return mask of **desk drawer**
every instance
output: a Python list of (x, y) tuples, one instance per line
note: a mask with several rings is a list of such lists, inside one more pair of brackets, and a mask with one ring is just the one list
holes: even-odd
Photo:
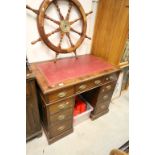
[(51, 93), (47, 96), (48, 102), (52, 102), (63, 99), (74, 94), (74, 87), (67, 87), (69, 88), (61, 89), (59, 90)]
[(66, 109), (69, 108), (73, 107), (74, 105), (74, 98), (71, 98), (61, 101), (58, 102), (53, 104), (48, 107), (49, 114), (51, 115)]
[(99, 94), (98, 98), (98, 102), (100, 103), (104, 102), (103, 103), (106, 101), (112, 100), (111, 99), (113, 92), (114, 91), (109, 91), (111, 92), (101, 93)]
[(101, 87), (101, 93), (109, 92), (114, 90), (116, 83), (117, 82), (113, 82), (105, 84)]
[(82, 83), (75, 86), (75, 92), (78, 93), (86, 91), (94, 87), (100, 86), (102, 83), (102, 78), (99, 78), (95, 79), (88, 81)]
[(109, 108), (110, 101), (106, 101), (106, 102), (99, 104), (97, 104), (95, 109), (94, 112), (95, 114), (98, 113), (105, 111)]
[(67, 121), (65, 121), (62, 123), (57, 123), (53, 124), (49, 130), (49, 136), (50, 138), (58, 135), (62, 133), (67, 130), (71, 129), (73, 126), (73, 120), (71, 119)]
[(62, 111), (53, 115), (50, 115), (50, 124), (57, 122), (55, 123), (57, 123), (68, 120), (68, 119), (72, 119), (73, 117), (73, 108), (69, 108), (69, 109)]
[(110, 82), (117, 81), (118, 77), (118, 73), (111, 73), (113, 74), (106, 75), (103, 80), (104, 82), (105, 83)]

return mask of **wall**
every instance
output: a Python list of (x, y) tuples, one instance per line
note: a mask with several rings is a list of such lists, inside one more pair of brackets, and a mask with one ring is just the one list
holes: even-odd
[[(36, 21), (36, 15), (32, 12), (30, 10), (26, 10), (27, 27), (26, 31), (27, 35), (26, 43), (27, 51), (26, 51), (29, 62), (34, 62), (47, 60), (51, 60), (55, 58), (55, 52), (54, 52), (47, 47), (43, 42), (39, 42), (34, 45), (31, 44), (31, 42), (39, 38)], [(96, 12), (96, 8), (97, 4), (96, 1), (88, 0), (79, 0), (79, 1), (83, 7), (86, 13), (92, 10), (93, 10), (93, 14), (89, 15), (87, 18), (87, 35), (91, 37), (92, 37), (93, 33), (95, 18)], [(81, 46), (77, 49), (77, 55), (82, 55), (90, 53), (91, 44), (91, 40), (85, 39)], [(43, 0), (27, 0), (27, 4), (33, 8), (38, 9), (42, 1)], [(48, 22), (46, 19), (46, 33), (51, 32), (57, 26), (50, 21)], [(47, 15), (52, 14), (51, 18), (57, 19), (59, 18), (55, 9), (54, 6), (50, 8), (49, 9), (47, 13), (49, 14)], [(67, 3), (63, 3), (59, 5), (64, 16), (66, 14), (68, 7)], [(49, 39), (54, 42), (55, 45), (57, 45), (59, 41), (59, 33), (58, 33), (54, 35)], [(74, 9), (72, 9), (70, 19), (75, 19), (79, 16), (78, 15)], [(76, 22), (78, 23), (74, 24), (74, 28), (78, 31), (80, 31), (81, 27), (81, 22)], [(74, 56), (74, 55), (75, 54), (72, 53), (68, 54), (59, 54), (58, 58)], [(64, 38), (62, 45), (64, 47), (68, 47), (69, 43), (67, 39)], [(72, 38), (75, 42), (78, 36), (77, 35), (72, 33)]]

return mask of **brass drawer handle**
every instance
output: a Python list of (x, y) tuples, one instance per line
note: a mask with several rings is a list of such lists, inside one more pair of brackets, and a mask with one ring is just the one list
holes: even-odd
[(104, 80), (108, 81), (109, 79), (109, 77), (105, 77), (107, 78)]
[(107, 76), (105, 80), (107, 81), (116, 79), (115, 78), (114, 75), (110, 75), (108, 78)]
[(110, 96), (106, 95), (104, 97), (103, 95), (103, 100), (109, 99), (107, 98)]
[(84, 85), (80, 85), (82, 86), (79, 86), (79, 90), (83, 90), (88, 86)]
[(113, 80), (115, 78), (112, 76), (110, 76), (110, 80)]
[(63, 98), (61, 97), (65, 97), (67, 93), (66, 92), (62, 92), (58, 94), (58, 97)]
[(112, 74), (110, 77), (110, 80), (114, 80), (114, 78)]
[(67, 105), (68, 104), (70, 103), (68, 102), (58, 105), (58, 107), (60, 110), (65, 108)]
[(96, 80), (93, 82), (97, 85), (101, 83), (101, 80)]
[(65, 126), (61, 126), (56, 130), (61, 131), (65, 129)]
[(101, 109), (105, 109), (106, 107), (107, 106), (103, 105), (102, 104)]
[(65, 115), (59, 115), (58, 118), (58, 120), (64, 120), (65, 119)]
[(107, 88), (105, 89), (111, 90), (112, 86), (111, 85), (109, 85), (105, 87)]

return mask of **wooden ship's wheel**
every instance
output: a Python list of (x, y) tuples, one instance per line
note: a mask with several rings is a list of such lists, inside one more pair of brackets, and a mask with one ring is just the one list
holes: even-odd
[[(59, 53), (67, 53), (74, 52), (76, 57), (76, 49), (81, 45), (85, 38), (90, 39), (92, 39), (86, 35), (87, 23), (86, 18), (90, 13), (91, 15), (92, 11), (85, 13), (83, 8), (79, 1), (77, 0), (66, 0), (64, 1), (68, 1), (68, 11), (65, 18), (62, 14), (58, 3), (59, 1), (59, 3), (63, 0), (44, 0), (40, 6), (39, 10), (36, 10), (27, 5), (26, 4), (26, 8), (32, 11), (37, 14), (37, 21), (38, 31), (40, 35), (40, 38), (32, 42), (32, 44), (34, 44), (40, 41), (43, 41), (47, 46), (47, 47), (56, 52), (56, 58)], [(58, 25), (58, 28), (57, 28), (49, 33), (45, 33), (45, 27), (44, 23), (45, 19), (48, 20), (49, 20)], [(47, 9), (52, 5), (54, 5), (58, 13), (59, 17), (59, 21), (54, 19), (46, 14)], [(53, 34), (57, 33), (58, 31), (60, 34), (60, 38), (59, 42), (57, 46), (52, 43), (49, 39), (49, 37)], [(74, 20), (72, 20), (70, 22), (70, 16), (71, 10), (73, 7), (74, 6), (78, 12), (79, 16), (81, 16)], [(80, 21), (81, 19), (82, 26), (82, 30), (83, 31), (79, 32), (72, 27), (72, 26), (75, 22)], [(64, 48), (61, 46), (62, 42), (63, 39), (65, 35), (67, 36), (70, 43), (70, 45), (68, 48)], [(76, 43), (74, 44), (72, 41), (70, 34), (70, 32), (73, 32), (79, 35), (80, 36)]]

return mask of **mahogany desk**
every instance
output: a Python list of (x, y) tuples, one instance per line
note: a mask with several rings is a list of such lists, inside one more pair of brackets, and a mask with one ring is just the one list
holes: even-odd
[(38, 84), (39, 94), (38, 93), (39, 101), (39, 105), (42, 123), (45, 132), (48, 140), (49, 144), (54, 142), (59, 139), (73, 132), (73, 113), (75, 98), (76, 95), (81, 94), (87, 99), (94, 108), (93, 112), (91, 114), (91, 119), (93, 120), (108, 112), (108, 109), (118, 76), (120, 70), (112, 65), (106, 62), (103, 59), (90, 55), (79, 56), (78, 59), (74, 58), (68, 58), (57, 60), (57, 62), (49, 61), (31, 64), (31, 68), (35, 75)]

